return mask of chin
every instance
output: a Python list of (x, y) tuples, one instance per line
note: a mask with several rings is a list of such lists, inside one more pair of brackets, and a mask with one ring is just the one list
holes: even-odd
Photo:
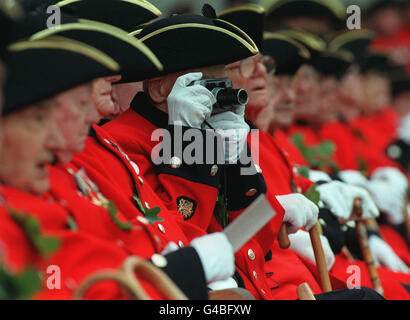
[(34, 181), (30, 184), (28, 188), (31, 194), (32, 193), (38, 195), (40, 195), (50, 190), (50, 184), (48, 178), (44, 178), (46, 179), (38, 179)]

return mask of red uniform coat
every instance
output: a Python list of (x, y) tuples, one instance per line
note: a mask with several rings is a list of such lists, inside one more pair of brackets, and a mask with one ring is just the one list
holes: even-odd
[[(168, 209), (175, 215), (175, 220), (179, 222), (188, 238), (192, 239), (192, 229), (212, 232), (222, 230), (213, 214), (220, 181), (220, 174), (222, 170), (220, 165), (208, 164), (171, 166), (167, 163), (154, 165), (151, 156), (153, 148), (157, 145), (159, 141), (152, 141), (151, 133), (160, 128), (167, 128), (172, 132), (176, 129), (167, 125), (167, 115), (163, 113), (148, 103), (143, 95), (139, 94), (132, 103), (133, 108), (100, 128), (95, 128), (96, 136), (87, 140), (85, 151), (74, 159), (75, 165), (85, 167), (88, 173), (117, 205), (122, 206), (117, 200), (121, 197), (129, 202), (132, 195), (132, 185), (141, 178), (152, 188), (159, 201), (163, 201)], [(275, 220), (264, 228), (235, 255), (238, 270), (242, 273), (247, 289), (253, 293), (256, 298), (269, 298), (269, 289), (263, 279), (263, 271), (264, 257), (273, 241), (280, 226), (283, 209), (274, 198), (269, 198), (278, 213)], [(264, 183), (260, 174), (254, 175), (239, 181), (231, 180), (238, 171), (238, 167), (233, 166), (227, 169), (230, 185), (228, 206), (231, 221), (263, 191)], [(132, 166), (126, 163), (131, 161), (138, 165), (138, 177), (132, 174), (134, 182), (130, 181), (130, 175), (124, 167), (132, 171)], [(181, 198), (191, 205), (187, 210), (181, 210)], [(256, 185), (255, 192), (246, 194)], [(117, 147), (108, 146), (114, 142)], [(158, 121), (160, 125), (153, 124)]]
[[(6, 207), (0, 209), (0, 242), (4, 255), (4, 263), (12, 273), (18, 273), (27, 267), (35, 267), (41, 272), (46, 273), (48, 266), (53, 265), (58, 266), (61, 271), (61, 289), (48, 289), (46, 286), (47, 274), (42, 284), (43, 288), (33, 298), (38, 299), (72, 299), (74, 292), (87, 276), (103, 269), (117, 269), (129, 254), (116, 244), (94, 236), (86, 232), (70, 230), (67, 225), (68, 213), (60, 204), (51, 200), (42, 199), (4, 186), (3, 191)], [(35, 218), (39, 223), (41, 234), (59, 239), (60, 245), (56, 252), (45, 258), (35, 250), (25, 232), (11, 217), (8, 210), (16, 210), (21, 214), (26, 214)], [(111, 283), (103, 283), (95, 285), (86, 293), (85, 298), (90, 299), (117, 299), (124, 298), (117, 286)], [(144, 288), (151, 297), (158, 299), (160, 295), (149, 285), (144, 281), (140, 281)], [(144, 233), (144, 230), (139, 230), (138, 233)], [(143, 235), (139, 235), (143, 240)]]
[[(142, 175), (142, 169), (141, 161), (135, 162), (122, 150), (111, 136), (106, 132), (105, 128), (94, 126), (94, 135), (86, 140), (85, 151), (74, 158), (73, 162), (76, 166), (85, 168), (89, 177), (99, 186), (101, 192), (112, 200), (122, 212), (127, 212), (128, 218), (133, 218), (137, 215), (142, 215), (132, 198), (136, 187), (142, 203), (148, 202), (151, 208), (159, 205), (162, 209), (159, 216), (165, 220), (155, 224), (159, 230), (163, 230), (163, 235), (169, 241), (173, 241), (179, 244), (186, 245), (194, 238), (205, 234), (204, 230), (191, 223), (184, 221), (183, 217), (178, 211), (167, 210), (156, 192), (151, 189), (146, 177)], [(264, 254), (262, 249), (255, 240), (251, 240), (235, 255), (237, 270), (243, 281), (246, 288), (257, 298), (269, 298), (268, 294), (269, 290), (260, 276), (258, 281), (253, 278), (253, 270), (263, 276), (262, 266)], [(222, 231), (219, 225), (213, 218), (209, 226), (210, 231)], [(252, 260), (247, 256), (250, 248), (257, 259)]]

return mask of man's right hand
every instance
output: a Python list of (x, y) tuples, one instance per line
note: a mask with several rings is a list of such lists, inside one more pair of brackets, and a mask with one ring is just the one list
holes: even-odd
[(220, 232), (206, 235), (192, 240), (190, 246), (196, 249), (202, 263), (207, 283), (215, 281), (226, 280), (232, 276), (235, 270), (234, 255), (233, 249), (230, 243), (224, 233)]
[(177, 79), (172, 90), (167, 99), (169, 120), (170, 125), (179, 124), (194, 128), (200, 128), (204, 121), (210, 117), (213, 109), (213, 105), (216, 103), (216, 99), (210, 90), (201, 85), (194, 85), (190, 86), (188, 85), (194, 81), (202, 78), (202, 73), (198, 72), (199, 73), (191, 73), (183, 75)]
[(276, 198), (285, 210), (285, 214), (282, 222), (286, 222), (288, 225), (287, 230), (289, 234), (296, 233), (300, 228), (304, 227), (308, 231), (316, 224), (318, 217), (319, 212), (319, 208), (311, 201), (301, 194), (294, 193), (286, 195), (276, 196)]

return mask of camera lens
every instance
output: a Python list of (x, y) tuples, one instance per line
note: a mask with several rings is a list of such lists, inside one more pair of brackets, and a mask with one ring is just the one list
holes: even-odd
[(222, 106), (229, 106), (241, 104), (246, 104), (248, 101), (248, 95), (246, 90), (244, 89), (238, 89), (226, 88), (224, 89), (214, 89), (213, 92), (216, 97), (217, 101), (218, 104)]

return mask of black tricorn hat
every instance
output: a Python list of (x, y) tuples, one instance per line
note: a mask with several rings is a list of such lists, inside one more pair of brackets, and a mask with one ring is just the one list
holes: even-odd
[(4, 103), (3, 114), (13, 112), (32, 104), (40, 102), (79, 85), (86, 83), (96, 78), (118, 74), (120, 66), (117, 62), (101, 51), (83, 43), (62, 37), (49, 37), (41, 40), (23, 41), (12, 43), (8, 48), (8, 53), (6, 61), (6, 66), (8, 70), (8, 77), (4, 89)]
[(2, 30), (0, 37), (0, 57), (4, 57), (6, 46), (11, 42), (12, 42), (15, 36), (15, 32), (16, 22), (22, 18), (24, 14), (23, 15), (23, 10), (19, 4), (13, 0), (7, 1), (0, 1), (0, 30)]
[(140, 25), (148, 22), (160, 16), (161, 12), (153, 5), (147, 1), (143, 0), (24, 0), (23, 5), (24, 9), (28, 12), (46, 13), (49, 6), (56, 6), (60, 8), (62, 13), (72, 15), (78, 18), (88, 19), (106, 23), (116, 26), (126, 31), (133, 29)]
[(226, 21), (218, 19), (210, 19), (204, 16), (187, 14), (173, 15), (156, 21), (145, 26), (136, 36), (153, 51), (158, 58), (164, 65), (164, 71), (160, 74), (166, 74), (215, 65), (228, 64), (238, 61), (257, 54), (259, 51), (252, 39), (242, 30)]
[(362, 73), (375, 72), (386, 74), (391, 70), (392, 66), (392, 65), (387, 54), (380, 52), (373, 51), (369, 51), (362, 56), (359, 62), (360, 70)]
[[(20, 20), (16, 26), (16, 30), (13, 42), (20, 40), (26, 39), (35, 33), (48, 28), (47, 24), (50, 17), (46, 12), (34, 11), (32, 12), (27, 12), (24, 17), (24, 18)], [(61, 20), (61, 26), (67, 23), (71, 23), (78, 22), (78, 19), (76, 17), (63, 13), (62, 12), (60, 16)]]
[(241, 6), (226, 10), (218, 13), (217, 17), (224, 20), (229, 22), (235, 25), (247, 33), (253, 40), (257, 46), (260, 51), (262, 51), (265, 11), (263, 7), (255, 4), (247, 4)]
[(264, 32), (264, 38), (263, 53), (270, 56), (274, 58), (276, 65), (276, 69), (275, 74), (280, 75), (294, 75), (301, 65), (310, 59), (310, 55), (309, 50), (300, 43), (289, 37), (285, 35), (280, 32)]
[(79, 18), (92, 20), (102, 22), (113, 25), (127, 31), (132, 30), (141, 25), (158, 18), (162, 14), (160, 10), (147, 1), (143, 0), (63, 0), (55, 3), (55, 5), (61, 8), (61, 10), (78, 17)]
[(404, 66), (393, 66), (395, 67), (391, 67), (388, 73), (391, 85), (391, 90), (392, 96), (394, 96), (406, 91), (410, 91), (410, 76)]
[(62, 25), (59, 28), (45, 29), (31, 36), (31, 40), (43, 39), (49, 36), (61, 36), (86, 43), (102, 51), (119, 63), (121, 68), (120, 73), (122, 76), (121, 82), (135, 82), (154, 77), (163, 67), (161, 63), (148, 47), (134, 37), (119, 28), (103, 23), (87, 20), (86, 22), (70, 23)]
[(361, 30), (355, 30), (343, 31), (336, 34), (330, 36), (331, 39), (328, 46), (331, 51), (346, 50), (351, 52), (354, 56), (357, 63), (367, 51), (372, 41), (376, 36), (376, 32), (369, 30), (363, 29)]
[(327, 47), (326, 41), (320, 37), (307, 31), (295, 29), (285, 29), (277, 31), (277, 32), (296, 41), (301, 44), (307, 49), (309, 50), (310, 55), (312, 60), (321, 55), (321, 53), (325, 51)]
[(306, 16), (313, 17), (326, 17), (336, 25), (340, 25), (346, 17), (346, 8), (340, 0), (265, 0), (260, 3), (265, 7), (267, 18), (267, 20), (281, 20), (285, 18), (292, 17)]
[(395, 96), (406, 91), (410, 91), (410, 76), (408, 76), (406, 77), (394, 79), (391, 83), (391, 90), (392, 96)]
[(331, 51), (327, 50), (323, 52), (318, 56), (310, 62), (316, 70), (325, 76), (333, 76), (339, 79), (343, 76), (351, 65), (355, 57), (350, 52), (342, 50), (336, 51)]

